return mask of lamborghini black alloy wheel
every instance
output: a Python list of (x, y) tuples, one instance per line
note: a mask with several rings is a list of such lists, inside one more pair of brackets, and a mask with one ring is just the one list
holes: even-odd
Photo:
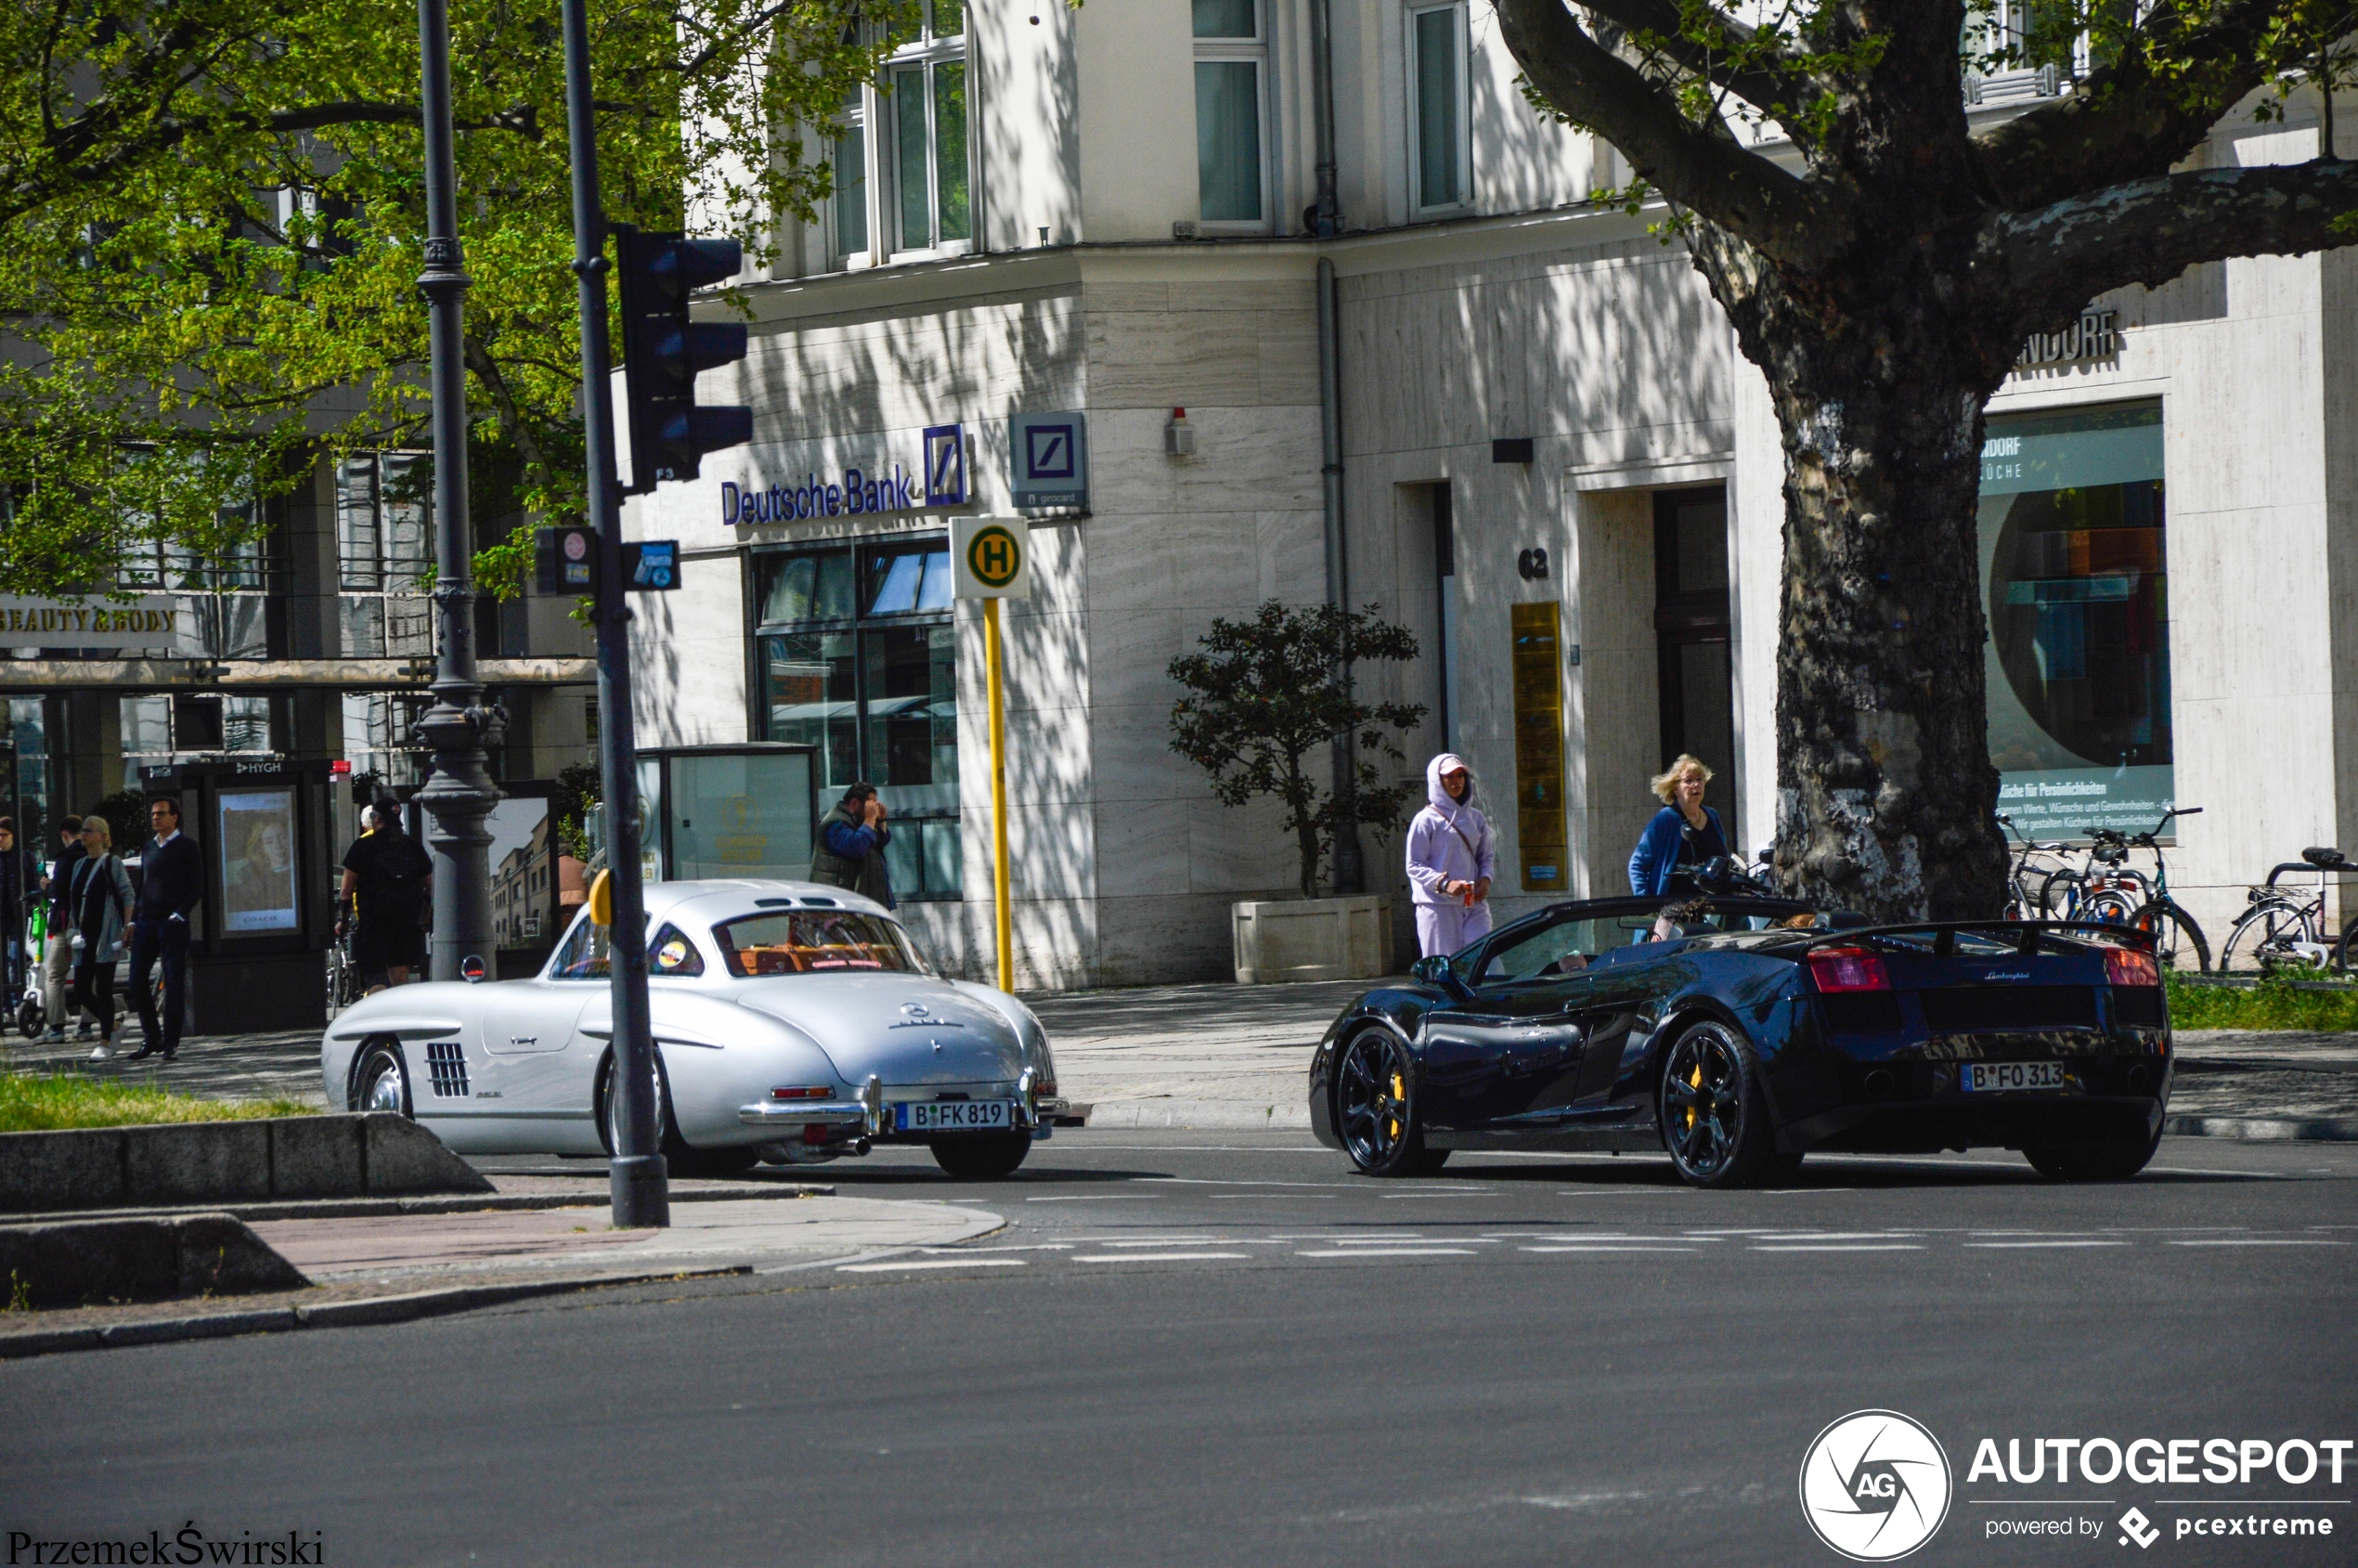
[(1426, 1150), (1414, 1103), (1415, 1066), (1406, 1046), (1387, 1032), (1370, 1028), (1347, 1044), (1337, 1069), (1336, 1121), (1349, 1154), (1361, 1172), (1380, 1176), (1430, 1173), (1447, 1159), (1447, 1150)]
[(1775, 1173), (1774, 1140), (1756, 1070), (1746, 1049), (1730, 1030), (1717, 1023), (1702, 1023), (1685, 1031), (1672, 1046), (1662, 1084), (1661, 1113), (1665, 1142), (1682, 1178), (1693, 1185), (1717, 1187), (1744, 1186)]

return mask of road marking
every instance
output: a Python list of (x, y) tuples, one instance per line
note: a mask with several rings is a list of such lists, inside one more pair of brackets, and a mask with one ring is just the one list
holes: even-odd
[(1087, 1263), (1241, 1260), (1250, 1258), (1250, 1254), (1242, 1251), (1217, 1251), (1167, 1252), (1159, 1253), (1133, 1252), (1099, 1255), (1077, 1255), (1073, 1261)]
[(866, 1263), (838, 1265), (838, 1272), (865, 1273), (901, 1270), (929, 1270), (1002, 1266), (1027, 1266), (1027, 1260), (1002, 1257), (992, 1258), (976, 1258), (902, 1260)]
[(920, 1247), (918, 1251), (930, 1254), (944, 1254), (969, 1256), (991, 1253), (1007, 1253), (1035, 1251), (1072, 1251), (1076, 1243), (1041, 1243), (970, 1248)]
[(2097, 1239), (2052, 1239), (2054, 1240), (1970, 1241), (1961, 1244), (1966, 1249), (2004, 1250), (2107, 1247), (2119, 1247), (2131, 1245), (2128, 1241)]
[(1749, 1250), (1760, 1252), (1857, 1252), (1925, 1250), (1922, 1245), (1909, 1243), (1890, 1244), (1839, 1243), (1827, 1245), (1814, 1244), (1800, 1245), (1778, 1244), (1753, 1247)]
[(1756, 1238), (1760, 1243), (1774, 1244), (1789, 1242), (1883, 1241), (1912, 1238), (1923, 1234), (1915, 1231), (1896, 1232), (1892, 1231), (1846, 1233), (1788, 1230), (1758, 1234)]
[(1026, 1201), (1030, 1203), (1081, 1201), (1104, 1201), (1116, 1200), (1135, 1196), (1124, 1194), (1108, 1194), (1102, 1195), (1035, 1197), (1026, 1198)]
[(2183, 1247), (2287, 1246), (2343, 1247), (2351, 1244), (2343, 1241), (2321, 1238), (2236, 1238), (2172, 1239), (2167, 1244)]
[(1217, 1245), (1222, 1243), (1223, 1238), (1180, 1236), (1142, 1238), (1092, 1238), (1092, 1244), (1118, 1248), (1153, 1248), (1178, 1245)]
[(1525, 1246), (1518, 1248), (1519, 1251), (1543, 1254), (1626, 1252), (1670, 1252), (1691, 1253), (1700, 1250), (1691, 1246), (1602, 1243), (1604, 1244)]
[(1295, 1256), (1313, 1258), (1389, 1257), (1451, 1255), (1467, 1256), (1477, 1255), (1470, 1248), (1457, 1247), (1356, 1247), (1348, 1249), (1296, 1251)]

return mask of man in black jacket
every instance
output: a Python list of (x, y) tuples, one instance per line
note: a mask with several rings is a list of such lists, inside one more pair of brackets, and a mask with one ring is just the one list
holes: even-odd
[[(175, 1058), (185, 1009), (189, 917), (203, 894), (202, 867), (197, 847), (180, 829), (180, 808), (175, 798), (161, 796), (149, 801), (149, 818), (154, 836), (142, 850), (140, 885), (133, 927), (129, 987), (139, 1014), (145, 1037), (142, 1048), (125, 1059), (136, 1060), (159, 1054), (166, 1063)], [(163, 965), (163, 1018), (160, 1029), (149, 978), (159, 957)]]

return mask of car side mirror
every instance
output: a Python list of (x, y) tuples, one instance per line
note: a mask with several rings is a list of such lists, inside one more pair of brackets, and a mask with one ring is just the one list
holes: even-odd
[(1454, 991), (1463, 990), (1452, 968), (1449, 956), (1436, 954), (1419, 958), (1412, 965), (1410, 972), (1413, 978), (1422, 982)]

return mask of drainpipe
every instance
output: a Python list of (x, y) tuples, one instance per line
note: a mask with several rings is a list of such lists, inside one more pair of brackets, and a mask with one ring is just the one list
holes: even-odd
[[(1321, 412), (1323, 501), (1328, 603), (1346, 612), (1350, 607), (1343, 505), (1343, 474), (1339, 373), (1339, 304), (1336, 273), (1331, 260), (1321, 256), (1316, 270), (1317, 324)], [(1339, 232), (1330, 0), (1311, 0), (1316, 199), (1309, 215), (1312, 233), (1322, 240)], [(1332, 884), (1337, 895), (1357, 893), (1365, 884), (1356, 828), (1352, 826), (1337, 836)], [(1332, 741), (1332, 789), (1336, 799), (1348, 801), (1355, 793), (1355, 751), (1353, 733), (1344, 732)], [(1347, 664), (1341, 673), (1347, 691), (1352, 675)]]

